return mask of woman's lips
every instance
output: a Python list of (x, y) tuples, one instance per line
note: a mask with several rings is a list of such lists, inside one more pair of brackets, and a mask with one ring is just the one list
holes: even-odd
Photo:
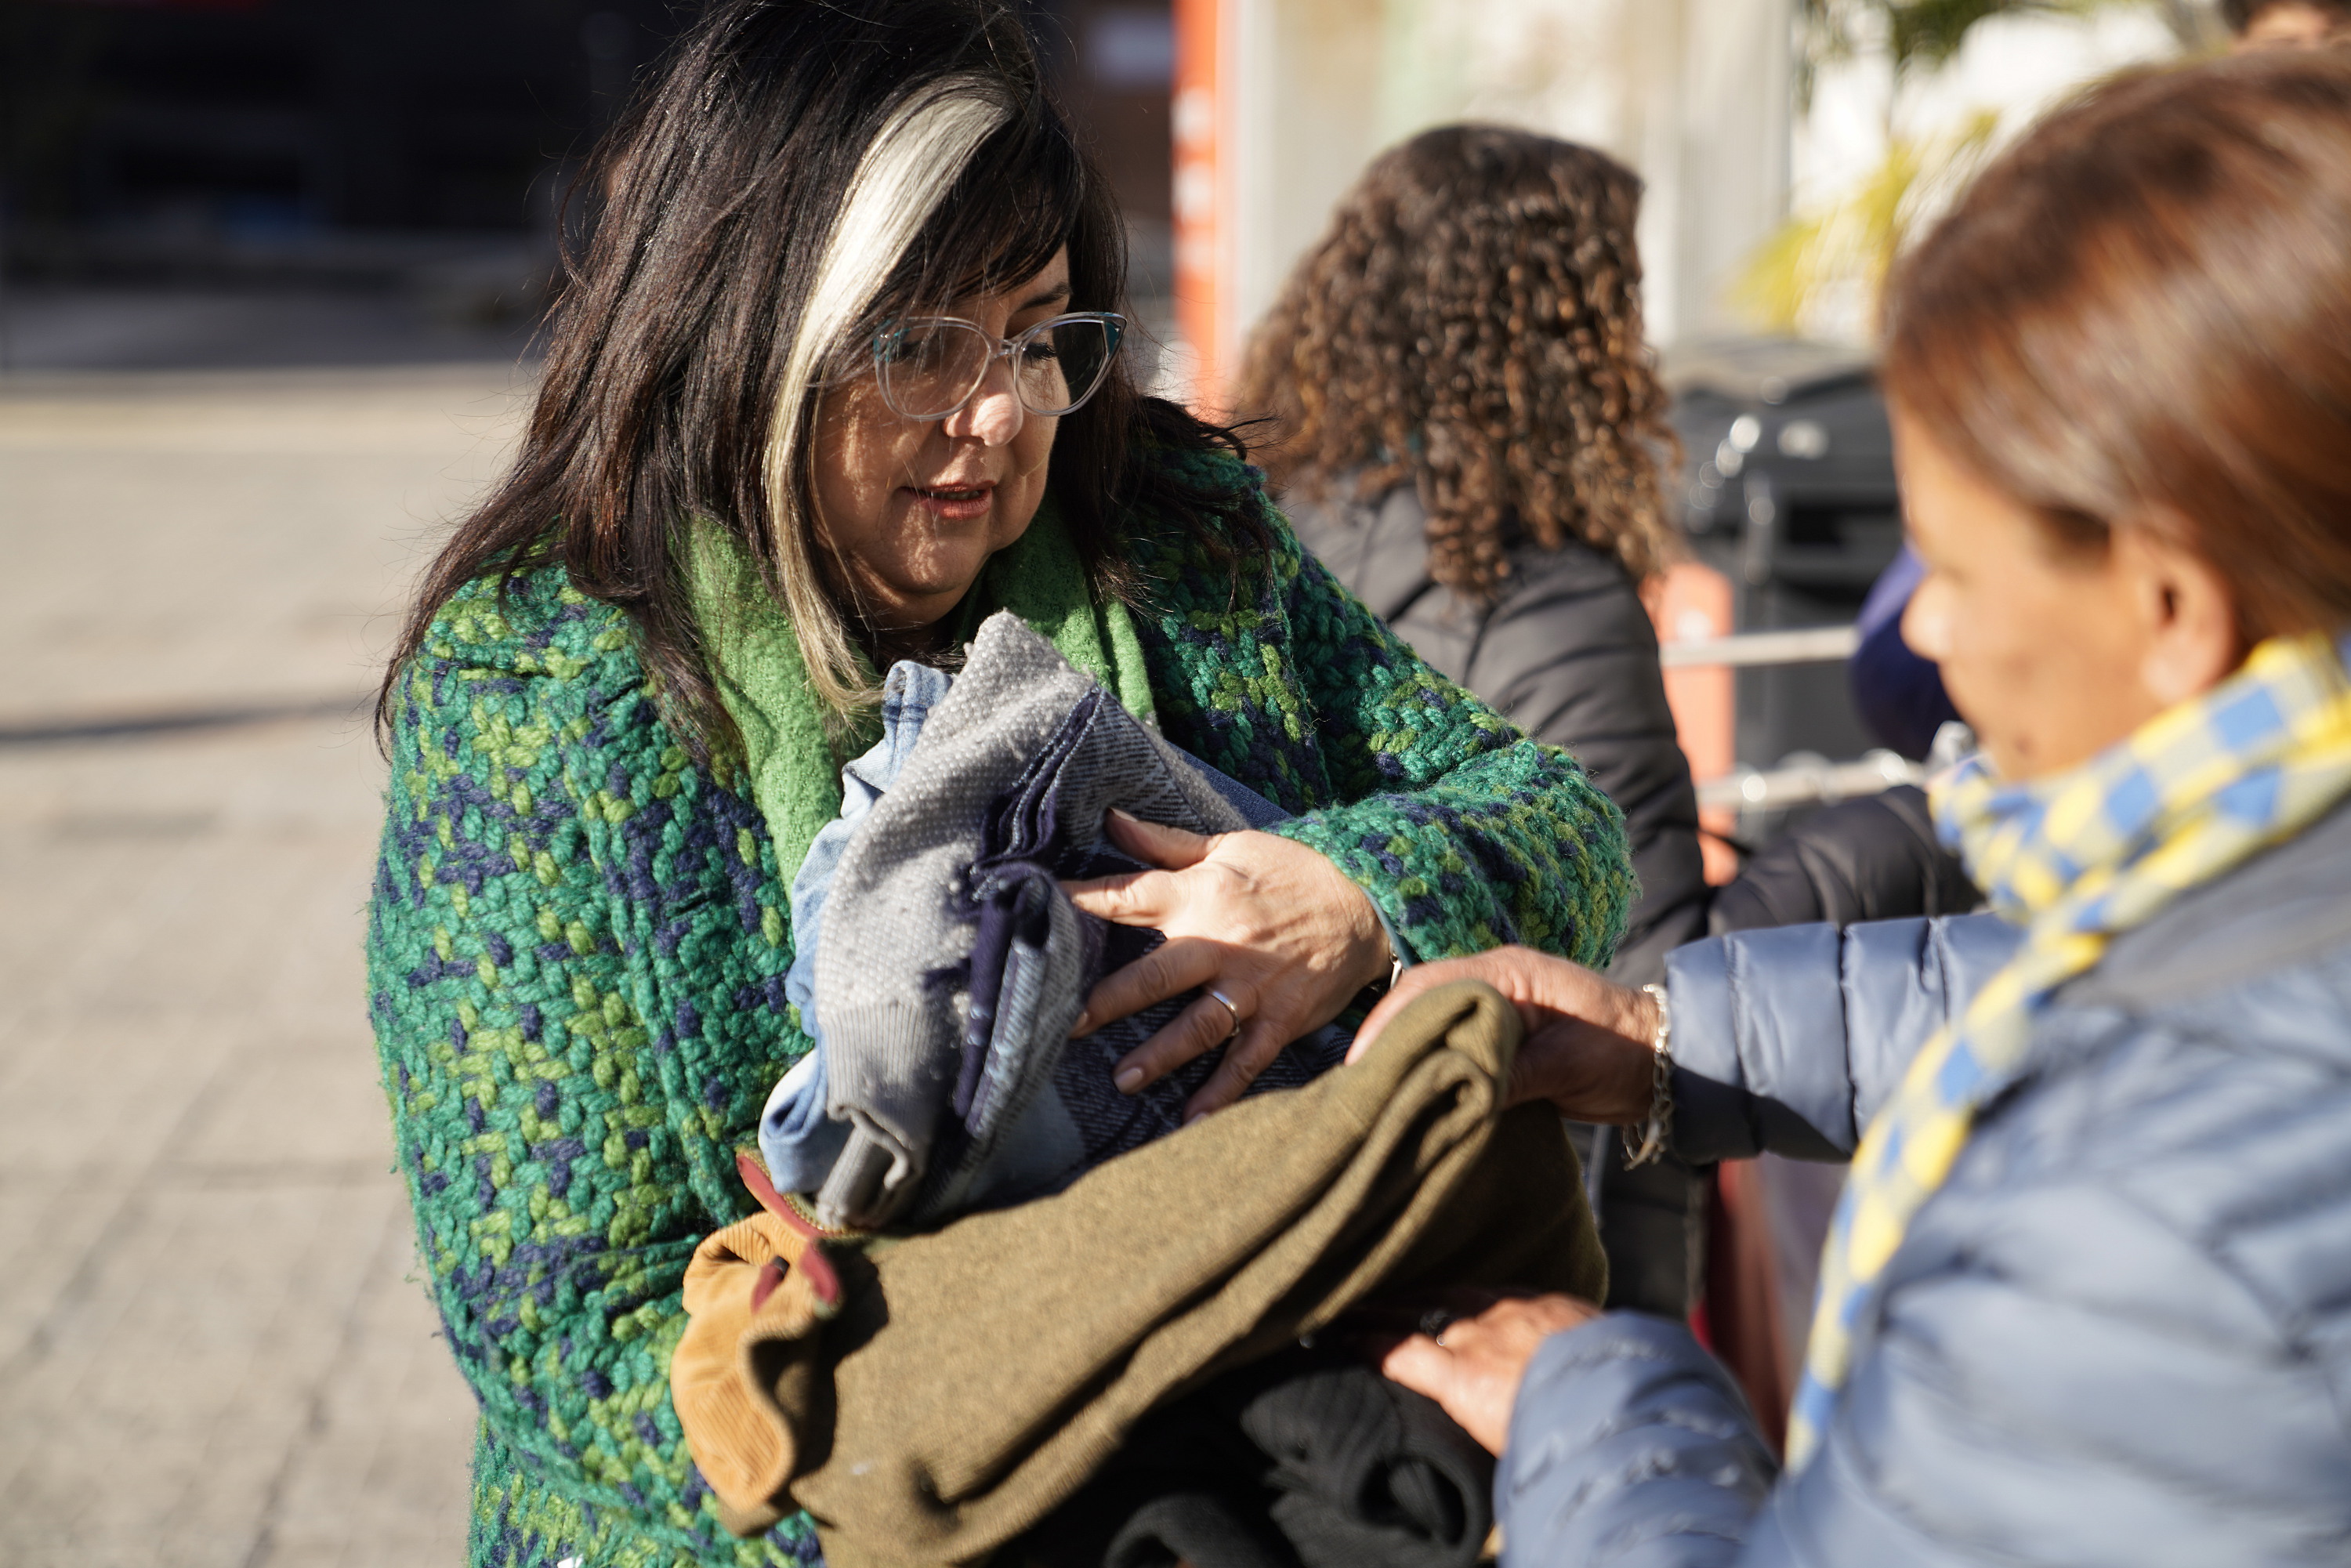
[(910, 488), (910, 492), (920, 505), (934, 517), (944, 521), (972, 521), (985, 517), (990, 507), (995, 486), (992, 482), (966, 486), (943, 486)]

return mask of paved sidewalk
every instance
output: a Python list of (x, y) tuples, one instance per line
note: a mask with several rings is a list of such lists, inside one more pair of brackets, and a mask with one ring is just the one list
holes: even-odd
[(14, 1568), (459, 1563), (472, 1412), (421, 1285), (363, 1012), (359, 941), (379, 819), (381, 767), (363, 723), (344, 717), (41, 745), (6, 738), (63, 721), (140, 717), (262, 703), (329, 707), (368, 685), (417, 550), (493, 470), (513, 413), (504, 370), (59, 377), (0, 379), (0, 1563)]

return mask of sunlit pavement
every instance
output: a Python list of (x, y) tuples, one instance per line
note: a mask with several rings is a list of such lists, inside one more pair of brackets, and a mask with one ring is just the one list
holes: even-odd
[[(472, 1410), (422, 1286), (363, 1010), (360, 944), (380, 810), (381, 763), (348, 699), (370, 685), (419, 549), (493, 470), (514, 413), (509, 371), (444, 367), (404, 371), (17, 376), (0, 380), (0, 1563), (15, 1568), (123, 1565), (437, 1564), (461, 1562)], [(308, 715), (230, 727), (183, 725), (230, 709)]]

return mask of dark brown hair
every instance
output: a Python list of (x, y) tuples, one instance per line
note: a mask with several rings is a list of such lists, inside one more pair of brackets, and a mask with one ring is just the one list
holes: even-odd
[(2061, 539), (2098, 546), (2118, 524), (2174, 532), (2228, 581), (2247, 636), (2337, 628), (2351, 620), (2351, 56), (2332, 50), (2262, 54), (2113, 80), (2055, 113), (1986, 171), (1897, 269), (1888, 295), (1884, 382), (1890, 399), (1993, 486), (2040, 513)]
[(1430, 131), (1382, 155), (1341, 202), (1327, 235), (1299, 266), (1249, 348), (1238, 402), (1244, 413), (1278, 421), (1280, 440), (1261, 456), (1276, 479), (1313, 495), (1358, 469), (1357, 494), (1366, 498), (1409, 479), (1428, 511), (1429, 570), (1439, 582), (1471, 594), (1489, 594), (1507, 569), (1508, 531), (1513, 521), (1549, 549), (1573, 538), (1616, 556), (1637, 579), (1656, 570), (1671, 549), (1656, 469), (1677, 448), (1664, 417), (1667, 402), (1644, 344), (1635, 232), (1642, 185), (1632, 172), (1596, 151), (1528, 132), (1481, 125)]
[[(513, 466), (441, 550), (420, 587), (378, 701), (380, 722), (439, 608), (469, 581), (559, 563), (580, 591), (627, 612), (668, 717), (699, 747), (725, 731), (684, 583), (682, 530), (695, 518), (729, 529), (795, 608), (810, 604), (809, 551), (778, 537), (812, 515), (807, 425), (822, 377), (785, 385), (819, 272), (871, 151), (929, 96), (983, 97), (997, 118), (909, 245), (880, 264), (878, 287), (822, 370), (837, 373), (883, 319), (1025, 280), (1068, 246), (1074, 309), (1121, 309), (1124, 277), (1123, 226), (1110, 193), (1047, 97), (1032, 48), (1014, 10), (1000, 0), (721, 0), (680, 41), (649, 88), (598, 149), (578, 189), (591, 193), (590, 236), (570, 257), (537, 402)], [(1132, 461), (1138, 444), (1192, 448), (1238, 443), (1172, 405), (1140, 396), (1123, 357), (1101, 390), (1058, 429), (1048, 481), (1100, 596), (1131, 593), (1118, 518), (1128, 507), (1150, 505), (1197, 528), (1215, 551), (1220, 497), (1196, 491), (1164, 465)], [(841, 626), (857, 622), (857, 608), (822, 589), (813, 601), (833, 641), (821, 649), (795, 618), (812, 677), (842, 661)], [(1245, 514), (1225, 524), (1244, 541), (1256, 537)]]

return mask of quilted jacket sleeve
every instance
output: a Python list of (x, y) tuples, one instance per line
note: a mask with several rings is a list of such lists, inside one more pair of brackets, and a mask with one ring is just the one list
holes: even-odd
[[(455, 600), (403, 678), (393, 739), (387, 822), (368, 939), (371, 999), (400, 1161), (418, 1219), (420, 1249), (456, 1361), (480, 1402), (486, 1447), (502, 1471), (517, 1469), (601, 1562), (768, 1563), (796, 1555), (797, 1540), (734, 1542), (709, 1512), (669, 1400), (667, 1364), (684, 1322), (679, 1293), (695, 1239), (743, 1208), (726, 1155), (732, 1142), (748, 1142), (766, 1083), (800, 1042), (781, 1014), (781, 977), (790, 956), (765, 835), (749, 803), (714, 787), (658, 725), (625, 723), (644, 681), (610, 613), (574, 599), (527, 632), (477, 592)], [(740, 925), (757, 939), (712, 940)]]
[(1701, 1164), (1771, 1152), (1796, 1158), (1838, 1161), (1849, 1157), (1864, 1124), (1898, 1083), (1913, 1055), (2011, 957), (2021, 934), (1995, 915), (1865, 923), (1841, 930), (1826, 924), (1757, 930), (1691, 944), (1667, 960), (1676, 1060), (1674, 1147), (1684, 1158)]
[(1520, 943), (1598, 967), (1609, 963), (1636, 892), (1622, 815), (1566, 751), (1535, 742), (1481, 700), (1433, 670), (1283, 530), (1275, 564), (1284, 586), (1291, 658), (1318, 719), (1334, 804), (1310, 810), (1276, 831), (1321, 851), (1365, 890), (1417, 960), (1426, 961)]
[(1752, 1519), (1779, 1471), (1732, 1377), (1679, 1323), (1637, 1312), (1613, 1312), (1544, 1341), (1524, 1374), (1494, 1484), (1496, 1517), (1503, 1527), (1503, 1568), (1719, 1568), (1738, 1561)]

